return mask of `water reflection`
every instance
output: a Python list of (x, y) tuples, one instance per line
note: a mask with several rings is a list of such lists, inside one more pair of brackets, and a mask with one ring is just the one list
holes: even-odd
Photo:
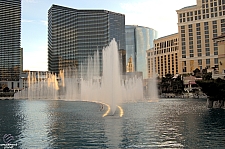
[(17, 143), (17, 141), (20, 137), (21, 136), (21, 132), (23, 129), (23, 124), (25, 117), (26, 116), (21, 113), (20, 102), (10, 100), (2, 101), (0, 99), (0, 144), (5, 144), (5, 143), (2, 138), (5, 134), (11, 134), (14, 138), (15, 139), (9, 142), (10, 143)]
[[(49, 147), (49, 141), (50, 141), (48, 137), (48, 131), (47, 127), (49, 123), (49, 120), (47, 116), (48, 111), (47, 113), (48, 102), (46, 101), (34, 101), (26, 100), (28, 101), (23, 100), (25, 101), (16, 101), (19, 102), (19, 106), (20, 110), (18, 114), (21, 115), (23, 115), (23, 121), (21, 127), (21, 134), (18, 136), (19, 138), (17, 142), (18, 144), (21, 148), (25, 148), (29, 147), (34, 148), (37, 146), (39, 146), (41, 148), (45, 148)], [(17, 127), (18, 130), (20, 128), (18, 124)]]
[(119, 110), (116, 111), (115, 116), (110, 116), (102, 117), (107, 109), (102, 110), (100, 105), (96, 103), (82, 102), (56, 101), (30, 101), (26, 100), (0, 101), (0, 144), (4, 143), (1, 137), (5, 134), (12, 134), (15, 140), (11, 143), (17, 143), (19, 148), (224, 148), (225, 124), (225, 109), (206, 109), (206, 100), (176, 99), (162, 99), (158, 102), (152, 103), (126, 103), (121, 106), (125, 112), (121, 119)]
[(54, 147), (56, 146), (60, 148), (75, 148), (73, 147), (79, 148), (84, 147), (90, 148), (94, 148), (105, 147), (107, 140), (105, 136), (104, 124), (104, 120), (102, 117), (104, 111), (100, 111), (100, 105), (95, 103), (81, 102), (65, 102), (61, 101), (53, 104), (48, 109), (51, 116), (49, 116), (50, 123), (49, 124), (49, 136), (51, 139), (51, 146)]

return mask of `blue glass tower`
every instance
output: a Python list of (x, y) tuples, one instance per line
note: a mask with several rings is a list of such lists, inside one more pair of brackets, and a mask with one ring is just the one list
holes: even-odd
[(147, 55), (146, 51), (154, 47), (154, 43), (153, 42), (157, 37), (157, 31), (151, 28), (133, 25), (127, 25), (125, 26), (126, 38), (126, 60), (128, 63), (128, 60), (131, 56), (133, 60), (134, 70), (136, 71), (143, 72), (143, 78), (146, 79), (147, 77)]

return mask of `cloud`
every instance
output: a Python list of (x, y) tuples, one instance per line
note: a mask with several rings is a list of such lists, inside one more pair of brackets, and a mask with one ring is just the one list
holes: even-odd
[(23, 0), (24, 2), (29, 3), (37, 3), (37, 0)]
[(36, 23), (37, 25), (38, 22), (42, 24), (43, 25), (48, 26), (48, 21), (43, 20), (37, 21), (39, 20), (34, 20), (22, 19), (21, 22), (24, 23)]
[(34, 22), (34, 20), (30, 20), (22, 19), (21, 22), (24, 23), (30, 23)]
[(41, 19), (41, 23), (45, 25), (46, 26), (48, 26), (48, 21), (42, 20)]

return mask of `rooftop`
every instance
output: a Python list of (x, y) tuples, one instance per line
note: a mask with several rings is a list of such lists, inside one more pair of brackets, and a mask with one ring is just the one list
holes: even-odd
[(178, 34), (179, 33), (175, 33), (168, 35), (155, 39), (156, 40), (162, 39), (170, 36)]
[(192, 6), (187, 6), (180, 9), (177, 11), (182, 10), (193, 8), (197, 6), (198, 5), (190, 5)]

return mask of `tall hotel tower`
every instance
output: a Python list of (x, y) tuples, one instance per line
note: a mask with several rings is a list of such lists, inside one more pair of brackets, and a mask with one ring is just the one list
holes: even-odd
[[(136, 71), (141, 72), (143, 73), (143, 77), (145, 80), (148, 76), (147, 69), (147, 56), (146, 51), (154, 47), (154, 43), (153, 42), (157, 37), (157, 31), (151, 28), (141, 26), (133, 25), (127, 25), (125, 26), (126, 38), (126, 54), (127, 68), (127, 72)], [(129, 66), (132, 66), (132, 68), (129, 68)]]
[(22, 69), (21, 59), (22, 59), (20, 44), (21, 34), (21, 0), (0, 0), (0, 81), (18, 81), (20, 72)]
[(93, 56), (95, 51), (99, 50), (100, 60), (101, 64), (101, 56), (103, 47), (107, 46), (114, 37), (117, 42), (119, 49), (125, 50), (125, 15), (104, 10), (79, 10), (60, 6), (56, 5), (52, 5), (48, 13), (48, 70), (52, 72), (57, 73), (61, 70), (71, 66), (76, 66), (79, 68), (81, 63), (85, 63), (85, 62), (89, 56)]
[(218, 46), (217, 42), (212, 40), (213, 38), (218, 36), (225, 31), (225, 0), (197, 0), (197, 5), (190, 6), (177, 10), (178, 17), (179, 41), (179, 49), (180, 47), (179, 58), (180, 63), (179, 66), (179, 73), (183, 74), (188, 73), (192, 73), (197, 67), (201, 70), (207, 68), (218, 67)]

